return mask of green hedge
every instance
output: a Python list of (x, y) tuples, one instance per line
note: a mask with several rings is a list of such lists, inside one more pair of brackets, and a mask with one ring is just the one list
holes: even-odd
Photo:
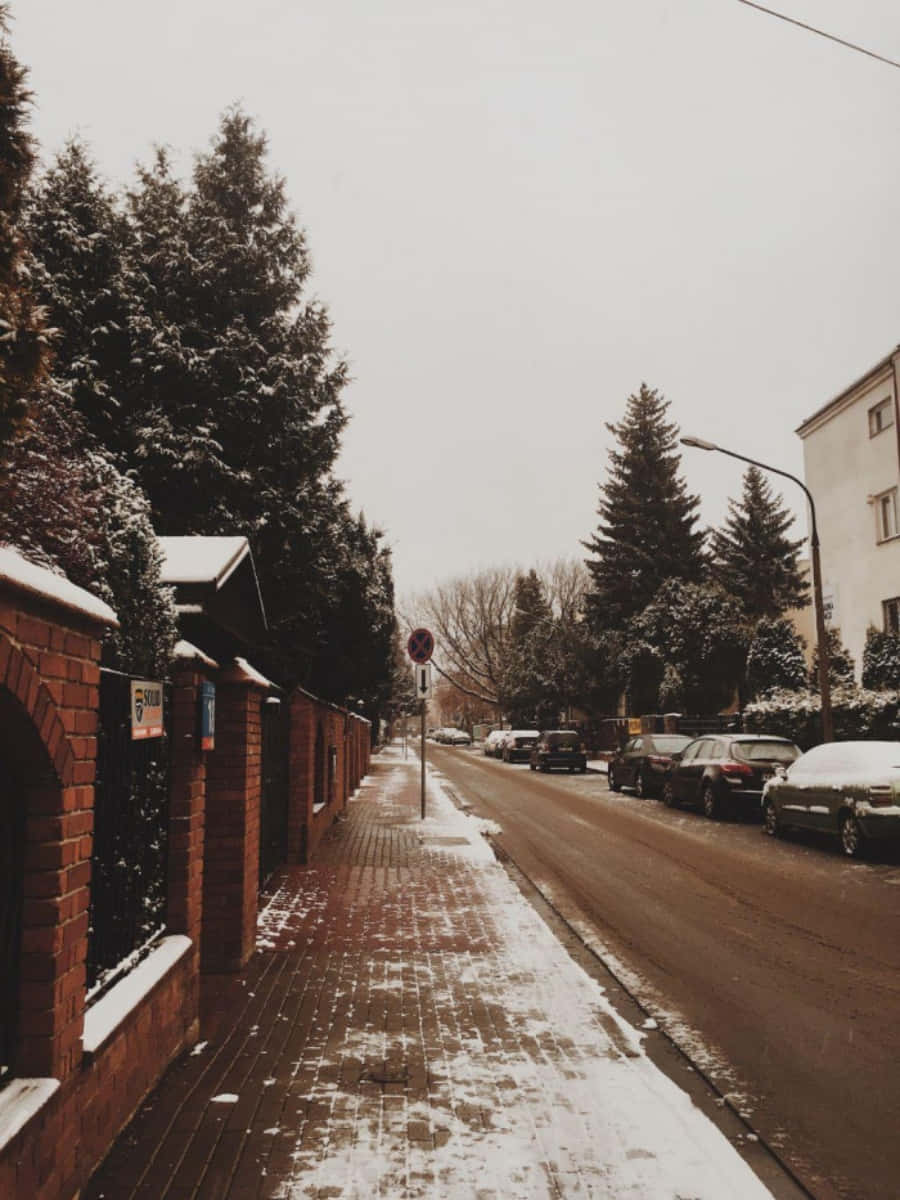
[[(851, 687), (838, 687), (831, 692), (835, 740), (900, 740), (900, 691), (876, 691)], [(818, 693), (805, 691), (791, 691), (782, 689), (773, 691), (763, 699), (751, 703), (743, 710), (744, 731), (769, 733), (789, 738), (805, 750), (821, 742), (821, 705)]]

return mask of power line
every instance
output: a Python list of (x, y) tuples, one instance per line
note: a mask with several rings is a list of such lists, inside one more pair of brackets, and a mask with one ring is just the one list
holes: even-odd
[(768, 8), (752, 0), (738, 0), (738, 2), (832, 41), (896, 68), (900, 68), (900, 62), (882, 55), (779, 12)]

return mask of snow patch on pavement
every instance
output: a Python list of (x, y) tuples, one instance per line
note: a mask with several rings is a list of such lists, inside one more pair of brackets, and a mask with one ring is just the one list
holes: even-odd
[[(497, 862), (476, 821), (455, 807), (436, 773), (430, 773), (424, 822), (398, 799), (420, 765), (392, 747), (381, 753), (380, 803), (418, 834), (426, 849), (447, 857), (471, 894), (471, 915), (479, 913), (486, 931), (477, 948), (431, 939), (428, 946), (366, 964), (365, 996), (385, 990), (417, 1000), (430, 1029), (418, 1039), (374, 1019), (350, 1031), (331, 1054), (322, 1030), (322, 1075), (309, 1096), (329, 1107), (327, 1144), (304, 1142), (302, 1129), (282, 1132), (293, 1140), (294, 1177), (276, 1194), (287, 1200), (326, 1194), (337, 1197), (483, 1197), (530, 1200), (570, 1195), (649, 1200), (721, 1200), (760, 1200), (770, 1194), (726, 1139), (682, 1091), (650, 1061), (643, 1048), (643, 1034), (621, 1019), (597, 984), (570, 957)], [(442, 931), (448, 913), (417, 910), (418, 924)], [(340, 1083), (345, 1070), (356, 1074), (352, 1090)], [(465, 903), (450, 914), (456, 922), (467, 913)]]

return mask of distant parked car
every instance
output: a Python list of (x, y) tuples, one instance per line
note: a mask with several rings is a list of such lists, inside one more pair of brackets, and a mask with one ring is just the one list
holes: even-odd
[(487, 756), (499, 756), (502, 749), (502, 744), (507, 731), (503, 730), (492, 730), (486, 737), (483, 744), (483, 753)]
[(762, 799), (764, 826), (767, 833), (775, 837), (787, 826), (821, 831), (838, 835), (845, 856), (857, 858), (863, 851), (868, 840), (900, 839), (900, 742), (848, 741), (827, 743), (814, 747), (768, 781)]
[(670, 808), (684, 804), (700, 807), (708, 818), (716, 819), (726, 805), (734, 810), (757, 811), (765, 784), (774, 774), (777, 767), (786, 767), (800, 757), (801, 750), (788, 739), (765, 734), (731, 734), (699, 736), (673, 757), (663, 789), (663, 800)]
[(610, 761), (608, 767), (608, 781), (611, 791), (620, 791), (623, 786), (632, 786), (639, 797), (661, 795), (672, 754), (683, 751), (693, 739), (688, 735), (647, 733), (630, 739), (625, 745)]
[(532, 748), (537, 742), (539, 735), (539, 730), (525, 730), (520, 729), (506, 731), (501, 746), (501, 756), (504, 762), (529, 761)]
[(454, 728), (449, 731), (448, 743), (454, 745), (471, 745), (472, 740), (470, 734), (466, 731)]
[(530, 758), (530, 770), (548, 771), (556, 768), (567, 769), (571, 772), (578, 771), (582, 773), (586, 771), (586, 754), (578, 732), (570, 730), (553, 730), (541, 732), (536, 743), (531, 749)]

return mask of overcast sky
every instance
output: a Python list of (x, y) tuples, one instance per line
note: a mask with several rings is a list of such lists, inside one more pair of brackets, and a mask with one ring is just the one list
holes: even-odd
[[(345, 396), (352, 416), (338, 468), (354, 503), (387, 532), (399, 595), (490, 565), (523, 565), (582, 554), (579, 544), (596, 526), (597, 483), (605, 477), (608, 430), (642, 380), (663, 392), (680, 427), (797, 474), (803, 471), (797, 424), (898, 344), (900, 71), (729, 0), (316, 0), (154, 0), (12, 0), (12, 43), (36, 93), (32, 127), (48, 160), (73, 132), (84, 136), (110, 183), (127, 181), (155, 143), (170, 144), (184, 173), (212, 137), (222, 110), (238, 100), (269, 136), (272, 168), (282, 174), (313, 254), (315, 294), (330, 307), (335, 347), (350, 361), (354, 381)], [(769, 6), (900, 60), (900, 4), (895, 0), (769, 0)], [(682, 466), (690, 488), (703, 496), (703, 523), (718, 524), (740, 486), (740, 463), (685, 448)]]

